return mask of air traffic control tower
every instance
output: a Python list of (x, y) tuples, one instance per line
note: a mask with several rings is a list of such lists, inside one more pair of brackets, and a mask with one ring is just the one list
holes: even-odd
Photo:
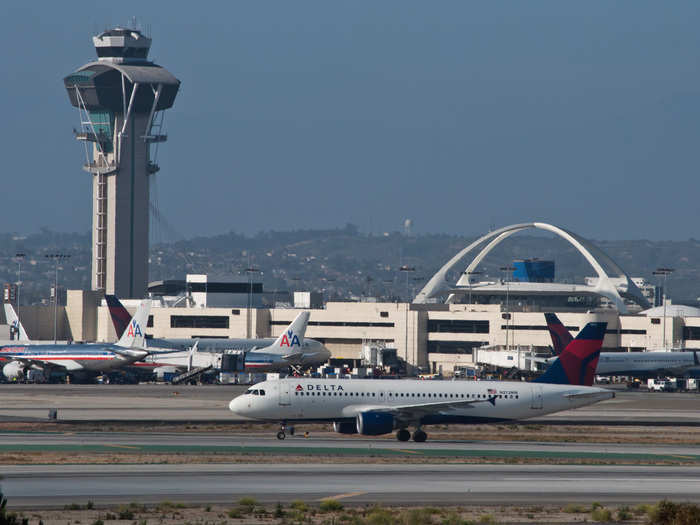
[(146, 295), (148, 277), (149, 237), (149, 178), (159, 170), (151, 155), (151, 145), (166, 141), (167, 136), (161, 132), (164, 111), (173, 105), (180, 83), (170, 72), (147, 59), (152, 40), (136, 30), (117, 27), (93, 37), (98, 59), (83, 66), (65, 78), (64, 82), (71, 104), (79, 109), (80, 129), (75, 131), (76, 139), (85, 143), (87, 161), (83, 168), (93, 175), (92, 283), (92, 289), (127, 298), (140, 298)]

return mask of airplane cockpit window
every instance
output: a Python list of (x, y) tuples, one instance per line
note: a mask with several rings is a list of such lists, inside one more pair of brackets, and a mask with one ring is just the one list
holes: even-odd
[(252, 393), (254, 395), (259, 395), (259, 390), (255, 389), (257, 390), (253, 390)]
[(261, 389), (260, 391), (259, 389), (259, 395), (264, 396), (265, 394), (265, 390)]
[(252, 394), (253, 392), (253, 390), (252, 389), (248, 389), (245, 393), (246, 394)]

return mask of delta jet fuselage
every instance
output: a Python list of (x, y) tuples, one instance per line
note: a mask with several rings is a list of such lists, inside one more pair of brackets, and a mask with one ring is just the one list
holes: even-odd
[(391, 413), (397, 422), (396, 428), (406, 424), (474, 423), (524, 419), (583, 406), (614, 397), (614, 393), (602, 388), (568, 385), (498, 381), (441, 381), (361, 379), (340, 380), (300, 378), (289, 378), (262, 382), (255, 385), (244, 394), (233, 399), (228, 408), (237, 415), (257, 419), (292, 422), (313, 421), (328, 421), (339, 422), (353, 420), (361, 414), (376, 412)]

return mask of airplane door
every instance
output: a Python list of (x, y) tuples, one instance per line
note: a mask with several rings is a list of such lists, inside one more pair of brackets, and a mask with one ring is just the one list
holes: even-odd
[(543, 389), (541, 385), (533, 385), (531, 392), (532, 397), (531, 402), (531, 409), (538, 409), (538, 410), (543, 408)]
[(290, 387), (290, 383), (286, 381), (282, 381), (280, 385), (279, 394), (279, 406), (288, 406), (291, 404)]

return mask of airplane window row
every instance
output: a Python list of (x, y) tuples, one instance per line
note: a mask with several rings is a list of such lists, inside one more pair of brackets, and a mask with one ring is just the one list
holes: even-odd
[[(420, 393), (393, 393), (389, 392), (388, 397), (392, 398), (407, 397), (431, 398), (472, 399), (488, 399), (492, 397), (503, 399), (519, 399), (519, 395), (515, 394), (500, 394), (496, 395), (478, 394), (464, 394)], [(305, 392), (295, 392), (295, 395), (319, 396), (357, 396), (376, 397), (376, 393), (348, 392)], [(385, 396), (381, 392), (379, 396)]]
[(265, 394), (265, 390), (261, 389), (257, 390), (259, 389), (252, 390), (254, 389), (250, 389), (246, 391), (245, 394), (258, 395), (264, 396)]

